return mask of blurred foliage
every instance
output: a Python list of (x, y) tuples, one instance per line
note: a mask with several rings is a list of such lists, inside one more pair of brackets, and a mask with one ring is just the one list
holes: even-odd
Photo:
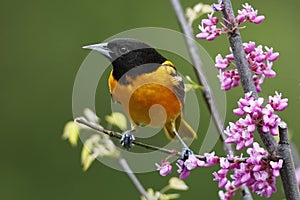
[[(0, 174), (1, 199), (18, 200), (45, 200), (62, 199), (66, 200), (93, 199), (115, 199), (124, 198), (125, 194), (127, 199), (138, 199), (139, 195), (135, 188), (125, 174), (95, 162), (86, 173), (83, 173), (80, 164), (80, 148), (83, 142), (78, 142), (79, 148), (72, 148), (60, 139), (64, 124), (73, 118), (72, 113), (72, 90), (75, 77), (80, 65), (88, 53), (80, 48), (84, 45), (102, 41), (114, 34), (133, 28), (151, 26), (168, 28), (181, 31), (169, 1), (154, 0), (150, 1), (89, 0), (85, 1), (45, 1), (1, 1), (0, 12), (1, 35), (0, 84), (1, 96), (0, 101), (2, 118), (1, 145), (2, 158)], [(271, 47), (280, 52), (279, 60), (273, 66), (278, 75), (275, 79), (267, 80), (263, 87), (262, 96), (266, 97), (276, 90), (289, 98), (289, 105), (286, 111), (280, 114), (281, 118), (288, 122), (289, 130), (293, 132), (293, 140), (296, 146), (300, 145), (298, 112), (300, 108), (299, 65), (298, 55), (300, 43), (296, 36), (300, 34), (300, 30), (297, 25), (300, 14), (298, 10), (300, 2), (289, 0), (279, 3), (267, 1), (254, 0), (250, 2), (257, 10), (266, 16), (265, 22), (258, 26), (249, 24), (241, 33), (244, 41), (255, 41)], [(186, 180), (191, 189), (181, 195), (180, 199), (195, 199), (196, 197), (206, 199), (217, 199), (217, 183), (212, 181), (214, 167), (196, 171)], [(97, 114), (102, 118), (112, 112), (105, 104), (110, 102), (106, 78), (99, 82), (96, 96), (97, 106)], [(209, 53), (213, 57), (219, 53), (228, 53), (228, 42), (226, 37), (222, 37), (213, 42), (198, 41)], [(164, 187), (168, 180), (159, 176), (157, 172), (138, 174), (139, 179), (147, 186)], [(232, 109), (236, 107), (236, 102), (243, 94), (241, 88), (237, 88), (227, 93), (227, 122), (236, 120), (232, 113)], [(181, 1), (184, 8), (195, 6), (200, 1), (192, 0)], [(195, 80), (193, 72), (183, 65), (179, 69), (182, 74), (191, 76)], [(269, 199), (283, 199), (283, 194), (279, 181), (278, 192)], [(233, 1), (234, 8), (238, 10), (245, 1)], [(223, 152), (221, 142), (214, 149), (220, 156)], [(193, 24), (195, 34), (198, 33), (199, 18)], [(204, 112), (201, 116), (201, 120), (209, 118)], [(216, 2), (209, 0), (202, 2), (209, 4)], [(177, 61), (175, 57), (170, 57), (170, 60)], [(197, 141), (201, 142), (201, 134)], [(165, 140), (162, 134), (161, 141)], [(200, 133), (205, 123), (200, 128)]]
[[(153, 192), (155, 191), (151, 188), (150, 188), (146, 191), (150, 198), (150, 200), (170, 200), (179, 198), (181, 196), (177, 193), (175, 193), (169, 194), (171, 193), (166, 194), (167, 191), (172, 189), (175, 190), (188, 190), (188, 186), (186, 185), (184, 181), (176, 177), (173, 177), (169, 179), (169, 184), (164, 187), (159, 191)], [(141, 200), (146, 200), (146, 198), (145, 197), (141, 197)]]

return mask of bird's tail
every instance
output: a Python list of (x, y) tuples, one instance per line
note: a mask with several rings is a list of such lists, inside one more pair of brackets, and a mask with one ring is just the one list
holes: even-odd
[[(173, 128), (174, 126), (181, 137), (186, 138), (197, 138), (197, 134), (192, 128), (180, 115), (175, 121), (176, 122), (170, 122), (165, 124), (164, 129), (166, 135), (169, 139), (173, 139), (175, 136), (173, 132), (174, 132)], [(173, 124), (171, 123), (175, 123), (175, 127)]]

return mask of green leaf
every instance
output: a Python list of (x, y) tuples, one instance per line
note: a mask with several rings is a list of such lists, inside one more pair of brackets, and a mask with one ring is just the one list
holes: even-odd
[(213, 12), (213, 10), (211, 6), (207, 4), (200, 3), (196, 4), (193, 8), (188, 7), (186, 10), (186, 16), (190, 25), (192, 25), (194, 21), (203, 15), (209, 13)]
[(64, 139), (69, 141), (72, 146), (76, 146), (78, 141), (78, 137), (79, 135), (80, 129), (79, 125), (72, 121), (69, 122), (65, 125), (64, 130), (62, 137)]
[(81, 157), (81, 162), (83, 167), (83, 171), (86, 171), (91, 165), (95, 159), (94, 156), (91, 155), (89, 151), (86, 147), (84, 147), (82, 148)]
[(106, 121), (112, 125), (119, 127), (122, 130), (126, 130), (127, 126), (127, 122), (126, 118), (123, 113), (118, 112), (115, 112), (111, 113), (111, 115), (106, 116)]
[(176, 193), (172, 193), (174, 194), (162, 194), (159, 196), (159, 200), (169, 200), (176, 199), (180, 197), (180, 194)]
[(188, 186), (186, 185), (184, 181), (176, 177), (172, 177), (169, 181), (169, 185), (170, 189), (181, 190), (188, 190)]

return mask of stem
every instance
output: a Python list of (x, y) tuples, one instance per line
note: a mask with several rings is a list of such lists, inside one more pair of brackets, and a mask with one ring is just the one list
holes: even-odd
[[(97, 124), (87, 121), (85, 118), (81, 117), (77, 118), (74, 121), (78, 123), (86, 126), (94, 130), (107, 135), (114, 138), (121, 139), (122, 135), (122, 134), (117, 132), (105, 129), (101, 126)], [(167, 149), (159, 147), (153, 145), (147, 144), (134, 140), (132, 143), (138, 146), (144, 147), (144, 148), (152, 150), (157, 150), (164, 153), (179, 156), (181, 156), (181, 153), (174, 150)], [(204, 160), (204, 155), (203, 158)]]
[(220, 114), (217, 108), (215, 100), (211, 94), (212, 94), (211, 89), (206, 79), (206, 76), (203, 70), (201, 59), (199, 55), (197, 44), (195, 40), (193, 39), (194, 35), (193, 31), (191, 27), (188, 23), (185, 17), (184, 12), (181, 5), (179, 0), (171, 0), (171, 2), (176, 14), (182, 30), (185, 35), (186, 45), (187, 43), (189, 53), (191, 57), (196, 72), (200, 83), (205, 89), (203, 93), (204, 98), (207, 105), (213, 118), (219, 133), (223, 142), (224, 149), (228, 155), (232, 156), (234, 155), (234, 151), (233, 150), (232, 145), (228, 144), (224, 142), (226, 140), (227, 136), (224, 134), (223, 129), (223, 122), (220, 116)]
[[(244, 49), (241, 36), (239, 30), (236, 28), (234, 28), (234, 24), (236, 24), (236, 22), (232, 6), (230, 0), (223, 0), (224, 8), (222, 11), (223, 16), (225, 20), (223, 21), (229, 30), (233, 30), (228, 32), (228, 37), (236, 63), (244, 93), (252, 92), (252, 96), (256, 99), (258, 98), (258, 94), (255, 87), (251, 71), (248, 65), (248, 63)], [(277, 147), (277, 143), (273, 136), (268, 133), (264, 133), (261, 126), (257, 126), (258, 133), (269, 153), (272, 155), (275, 153)]]
[(295, 171), (294, 163), (292, 158), (290, 144), (289, 146), (288, 136), (287, 125), (284, 121), (279, 124), (279, 135), (280, 139), (278, 149), (278, 156), (285, 161), (284, 162), (282, 169), (280, 171), (281, 177), (283, 184), (285, 195), (287, 200), (291, 200), (300, 199), (299, 190), (296, 178)]
[[(223, 128), (224, 130), (223, 123), (224, 123), (221, 118), (215, 100), (212, 95), (211, 89), (206, 79), (205, 72), (204, 74), (201, 58), (200, 58), (196, 41), (193, 39), (194, 35), (192, 27), (188, 23), (185, 17), (184, 12), (181, 5), (179, 0), (171, 0), (174, 9), (176, 14), (182, 30), (185, 35), (186, 42), (188, 47), (189, 53), (192, 59), (198, 79), (198, 80), (205, 90), (203, 90), (203, 96), (211, 114), (223, 142), (223, 146), (225, 151), (229, 157), (234, 157), (234, 151), (231, 144), (226, 143), (225, 141), (227, 137), (224, 133)], [(242, 190), (244, 195), (243, 196), (243, 200), (251, 200), (253, 199), (249, 190), (245, 185)]]
[[(279, 171), (281, 176), (286, 197), (286, 199), (291, 200), (300, 200), (299, 192), (296, 180), (293, 162), (290, 151), (290, 148), (288, 144), (287, 131), (286, 125), (284, 126), (281, 124), (279, 128), (280, 132), (280, 142), (279, 147), (273, 136), (269, 133), (264, 133), (261, 126), (256, 126), (261, 139), (265, 146), (271, 156), (275, 156), (277, 152), (280, 155), (284, 162), (283, 168)], [(244, 50), (240, 33), (238, 29), (234, 27), (236, 22), (232, 6), (230, 0), (223, 0), (224, 9), (222, 11), (223, 16), (225, 20), (224, 21), (228, 29), (233, 31), (228, 31), (228, 38), (230, 43), (237, 67), (242, 85), (243, 89), (245, 93), (252, 92), (252, 96), (257, 99), (258, 98), (258, 94), (255, 87), (251, 71), (248, 64)]]
[(169, 187), (171, 186), (167, 185), (159, 191), (161, 192), (159, 193), (163, 194), (169, 190), (171, 188)]
[(127, 162), (124, 158), (120, 158), (119, 161), (119, 163), (124, 170), (127, 174), (137, 189), (141, 194), (142, 195), (148, 200), (151, 199), (148, 196), (147, 192), (146, 191), (143, 187), (142, 185), (137, 178), (130, 168)]
[[(104, 129), (103, 127), (99, 125), (92, 122), (87, 121), (85, 118), (81, 117), (75, 119), (75, 122), (86, 126), (96, 131), (114, 138), (121, 139), (122, 135), (121, 133), (116, 132)], [(182, 156), (182, 152), (177, 152), (176, 150), (172, 150), (159, 147), (140, 142), (136, 140), (134, 140), (133, 143), (134, 144), (141, 147), (152, 150), (156, 150), (170, 155), (178, 156), (179, 158)], [(249, 157), (238, 157), (240, 158), (234, 157), (231, 157), (227, 158), (230, 163), (237, 163), (246, 162), (248, 158)], [(206, 162), (206, 157), (202, 155), (193, 154), (200, 160)], [(268, 160), (273, 158), (270, 158), (266, 157), (262, 159), (264, 159)]]

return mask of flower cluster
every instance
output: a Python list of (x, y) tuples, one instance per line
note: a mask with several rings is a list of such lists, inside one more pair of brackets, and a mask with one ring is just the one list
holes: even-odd
[[(195, 154), (190, 154), (187, 159), (179, 159), (176, 164), (178, 168), (177, 172), (180, 174), (179, 177), (180, 179), (184, 179), (188, 177), (190, 175), (190, 171), (198, 167), (206, 167), (211, 166), (218, 163), (219, 162), (219, 158), (217, 156), (216, 157), (214, 152), (210, 153), (205, 153), (204, 155), (205, 159), (201, 160), (194, 155)], [(167, 161), (162, 161), (161, 165), (157, 164), (156, 164), (158, 172), (159, 170), (160, 175), (165, 176), (171, 173), (172, 169), (172, 168), (171, 164)]]
[(269, 100), (266, 106), (263, 106), (264, 99), (262, 98), (255, 99), (255, 98), (251, 96), (251, 92), (245, 94), (245, 98), (241, 98), (238, 102), (238, 108), (233, 111), (235, 115), (240, 116), (246, 115), (245, 119), (241, 118), (236, 122), (234, 123), (231, 122), (224, 132), (228, 137), (225, 142), (230, 143), (237, 143), (236, 149), (240, 150), (253, 144), (254, 134), (255, 129), (258, 124), (262, 126), (262, 130), (266, 133), (269, 132), (274, 136), (278, 135), (278, 131), (277, 128), (280, 121), (280, 117), (273, 112), (278, 111), (282, 111), (287, 107), (288, 99), (286, 98), (281, 98), (281, 93), (276, 92), (274, 96), (269, 96)]
[[(216, 39), (216, 36), (217, 37), (223, 33), (227, 33), (228, 31), (226, 27), (222, 24), (223, 28), (218, 28), (217, 25), (219, 21), (217, 17), (213, 17), (214, 12), (210, 14), (208, 14), (208, 19), (203, 19), (200, 26), (199, 27), (200, 33), (195, 36), (200, 39), (205, 39), (210, 41)], [(252, 6), (246, 3), (241, 10), (238, 10), (238, 15), (236, 16), (236, 20), (238, 24), (245, 23), (243, 22), (248, 21), (252, 23), (259, 24), (264, 21), (265, 17), (262, 15), (258, 16), (258, 11), (254, 10)], [(222, 0), (219, 0), (217, 4), (213, 4), (212, 8), (213, 7), (214, 11), (219, 11), (223, 10), (223, 7)], [(237, 28), (237, 25), (232, 26)], [(229, 23), (235, 23), (233, 21)]]
[[(253, 143), (253, 148), (249, 148), (247, 151), (250, 157), (248, 158), (246, 162), (236, 163), (230, 163), (227, 158), (220, 159), (220, 165), (221, 169), (217, 172), (213, 172), (214, 180), (219, 182), (219, 188), (225, 188), (226, 192), (220, 190), (219, 195), (220, 199), (225, 200), (231, 199), (234, 196), (236, 188), (245, 185), (249, 187), (252, 191), (260, 195), (265, 195), (268, 199), (272, 193), (276, 191), (276, 179), (279, 175), (279, 171), (282, 167), (283, 161), (284, 160), (272, 161), (267, 160), (267, 153), (264, 149), (260, 147), (258, 143)], [(231, 180), (227, 179), (227, 175), (230, 170), (232, 170)]]
[[(214, 152), (210, 153), (205, 153), (203, 159), (200, 159), (193, 154), (190, 154), (186, 160), (179, 159), (176, 164), (178, 167), (179, 179), (185, 179), (190, 175), (190, 171), (199, 167), (205, 167), (219, 164), (221, 168), (219, 171), (213, 173), (215, 181), (218, 181), (219, 188), (223, 188), (227, 191), (219, 191), (219, 196), (221, 200), (230, 200), (235, 195), (235, 191), (241, 186), (246, 185), (254, 192), (262, 196), (270, 197), (272, 193), (276, 191), (276, 179), (279, 175), (279, 170), (282, 168), (283, 160), (273, 161), (269, 160), (267, 151), (260, 147), (258, 143), (254, 142), (253, 144), (253, 148), (248, 148), (246, 153), (250, 156), (245, 160), (238, 156), (225, 158), (216, 156)], [(170, 162), (164, 160), (160, 165), (156, 164), (158, 170), (163, 177), (171, 173), (172, 167)]]
[[(273, 48), (270, 48), (266, 46), (263, 49), (262, 45), (256, 46), (255, 42), (251, 42), (247, 43), (244, 43), (244, 50), (250, 68), (253, 73), (253, 78), (257, 91), (260, 93), (261, 89), (260, 85), (264, 82), (265, 77), (270, 78), (274, 78), (277, 74), (272, 70), (273, 62), (278, 59), (279, 53), (277, 52), (273, 52)], [(231, 53), (223, 58), (219, 53), (216, 57), (214, 62), (216, 62), (215, 67), (220, 70), (218, 77), (221, 83), (221, 90), (228, 90), (239, 85), (239, 79), (240, 81), (239, 75), (237, 69), (227, 70), (227, 69), (231, 64), (234, 65), (233, 60), (234, 62), (234, 57), (231, 51)]]
[(258, 24), (264, 21), (265, 17), (263, 15), (257, 16), (258, 12), (258, 11), (253, 9), (253, 7), (247, 3), (246, 3), (244, 4), (243, 5), (243, 9), (239, 10), (238, 9), (238, 14), (236, 18), (238, 22), (238, 23), (242, 23), (246, 21), (247, 20), (252, 23)]
[(208, 19), (203, 19), (201, 25), (199, 25), (199, 30), (200, 28), (201, 33), (197, 34), (196, 37), (200, 39), (205, 39), (210, 41), (215, 39), (217, 37), (222, 33), (222, 29), (221, 28), (217, 28), (218, 18), (216, 17), (212, 17), (213, 13), (209, 14), (208, 15)]

